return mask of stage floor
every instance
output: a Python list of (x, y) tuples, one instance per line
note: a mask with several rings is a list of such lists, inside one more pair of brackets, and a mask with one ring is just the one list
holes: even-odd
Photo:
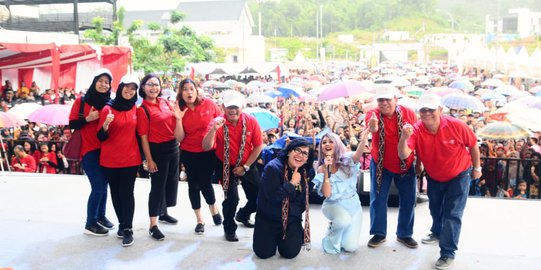
[[(171, 210), (170, 214), (180, 219), (179, 225), (159, 225), (167, 238), (160, 242), (152, 240), (148, 235), (147, 201), (150, 184), (148, 180), (138, 179), (135, 190), (136, 208), (134, 223), (135, 245), (126, 248), (122, 247), (114, 229), (107, 238), (83, 235), (86, 204), (90, 186), (85, 176), (29, 174), (0, 172), (0, 268), (27, 269), (250, 269), (434, 269), (433, 265), (439, 256), (439, 246), (420, 244), (418, 249), (408, 249), (395, 240), (397, 208), (388, 208), (388, 241), (375, 250), (365, 246), (369, 238), (369, 208), (363, 207), (363, 223), (360, 248), (356, 253), (337, 255), (325, 255), (321, 248), (321, 240), (328, 224), (320, 210), (320, 205), (311, 205), (312, 251), (302, 251), (296, 259), (288, 260), (278, 256), (265, 260), (258, 259), (251, 249), (253, 230), (240, 226), (237, 232), (240, 239), (238, 243), (225, 242), (222, 227), (213, 225), (209, 211), (203, 205), (203, 210), (207, 224), (205, 235), (195, 235), (194, 230), (196, 220), (188, 199), (186, 182), (180, 183), (178, 205)], [(541, 201), (530, 201), (470, 198), (465, 211), (459, 247), (453, 269), (541, 269)], [(420, 243), (420, 239), (429, 233), (431, 222), (427, 202), (417, 205), (414, 232), (414, 238)], [(109, 199), (107, 217), (116, 223), (116, 217)], [(214, 187), (220, 204), (224, 197), (218, 185)], [(245, 203), (242, 197), (240, 204)]]

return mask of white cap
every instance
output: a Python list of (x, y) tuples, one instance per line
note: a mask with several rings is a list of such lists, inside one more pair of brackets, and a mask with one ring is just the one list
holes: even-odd
[(113, 78), (112, 74), (109, 69), (105, 68), (101, 68), (97, 70), (94, 77), (98, 77), (102, 75), (104, 75), (104, 74), (109, 76), (111, 83), (113, 79)]
[(442, 105), (439, 96), (435, 94), (424, 94), (419, 98), (419, 102), (417, 107), (419, 110), (423, 108), (436, 109), (443, 106)]
[(222, 98), (224, 107), (236, 106), (240, 108), (243, 108), (245, 104), (245, 100), (244, 95), (237, 91), (233, 90), (227, 90), (222, 93)]
[(377, 86), (375, 88), (375, 98), (378, 99), (382, 98), (387, 99), (391, 99), (398, 96), (398, 89), (395, 87), (389, 84), (377, 84)]
[(132, 83), (136, 85), (136, 88), (139, 88), (139, 84), (140, 82), (137, 76), (134, 75), (136, 74), (127, 74), (123, 76), (120, 83), (124, 84), (124, 85)]

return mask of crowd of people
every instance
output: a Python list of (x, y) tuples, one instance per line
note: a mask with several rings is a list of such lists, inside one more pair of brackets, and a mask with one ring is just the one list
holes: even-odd
[[(30, 123), (25, 127), (1, 130), (4, 146), (2, 163), (15, 171), (46, 173), (85, 173), (91, 185), (84, 233), (104, 237), (116, 225), (106, 217), (106, 204), (109, 188), (118, 223), (117, 235), (125, 247), (133, 244), (134, 187), (136, 177), (150, 174), (151, 186), (148, 202), (149, 234), (154, 240), (165, 240), (157, 222), (175, 224), (179, 221), (166, 210), (177, 205), (179, 179), (184, 172), (188, 185), (188, 196), (197, 221), (194, 233), (204, 234), (205, 221), (201, 212), (201, 194), (207, 203), (215, 225), (223, 225), (225, 240), (239, 242), (236, 232), (239, 223), (254, 229), (253, 250), (259, 258), (270, 258), (278, 252), (284, 258), (295, 258), (303, 246), (310, 247), (309, 197), (313, 191), (325, 198), (321, 210), (330, 223), (321, 245), (325, 253), (353, 252), (358, 249), (362, 222), (362, 210), (357, 191), (357, 179), (361, 170), (370, 170), (370, 236), (368, 247), (377, 248), (387, 240), (387, 198), (393, 181), (401, 198), (395, 239), (409, 248), (417, 248), (419, 243), (413, 238), (414, 206), (418, 190), (427, 191), (433, 223), (428, 236), (421, 240), (426, 244), (439, 243), (441, 252), (435, 267), (442, 270), (454, 261), (461, 221), (467, 195), (518, 198), (537, 198), (541, 168), (539, 133), (527, 139), (493, 141), (479, 139), (474, 133), (491, 121), (491, 112), (501, 105), (489, 100), (485, 102), (486, 110), (478, 112), (464, 109), (445, 110), (438, 95), (424, 94), (413, 108), (400, 103), (400, 98), (407, 95), (406, 90), (388, 83), (376, 84), (372, 96), (338, 102), (327, 102), (295, 97), (278, 97), (272, 102), (256, 102), (248, 105), (245, 98), (272, 79), (259, 77), (261, 85), (253, 89), (240, 83), (225, 91), (206, 90), (200, 81), (187, 78), (175, 78), (165, 81), (159, 76), (149, 73), (140, 80), (132, 75), (122, 77), (115, 96), (111, 98), (113, 76), (107, 69), (99, 69), (85, 94), (76, 94), (73, 89), (62, 89), (57, 96), (47, 89), (42, 95), (34, 82), (29, 89), (22, 82), (16, 92), (7, 79), (2, 89), (1, 110), (6, 111), (19, 102), (72, 103), (69, 126), (51, 127)], [(247, 106), (259, 106), (276, 114), (280, 120), (278, 127), (262, 131), (256, 117), (242, 111)], [(79, 130), (82, 140), (80, 159), (66, 159), (61, 146), (69, 141), (74, 130)], [(435, 76), (419, 85), (426, 88), (448, 84), (450, 70), (437, 70)], [(221, 185), (225, 196), (220, 213), (212, 184), (216, 178)], [(471, 69), (464, 74), (480, 77), (476, 84), (490, 77), (488, 73)], [(247, 203), (238, 209), (240, 183), (246, 195)], [(358, 72), (354, 68), (343, 68), (339, 76), (346, 77)], [(370, 79), (376, 72), (360, 72), (359, 80)], [(298, 71), (287, 80), (309, 77)], [(318, 77), (324, 82), (337, 75), (326, 74)], [(140, 149), (132, 151), (118, 151), (118, 149)], [(255, 212), (255, 224), (250, 218)], [(139, 96), (143, 101), (137, 106)], [(167, 89), (174, 85), (176, 90)]]

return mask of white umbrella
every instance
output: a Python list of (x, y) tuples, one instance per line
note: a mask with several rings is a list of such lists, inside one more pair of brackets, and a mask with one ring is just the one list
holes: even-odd
[(541, 131), (541, 109), (531, 108), (523, 109), (521, 110), (513, 111), (507, 114), (506, 117), (508, 119), (514, 124), (528, 128), (534, 131)]
[(505, 85), (500, 79), (491, 78), (486, 80), (481, 83), (482, 86), (488, 86), (497, 87)]
[(37, 103), (23, 103), (13, 106), (8, 112), (19, 117), (23, 119), (28, 119), (28, 116), (33, 112), (38, 109), (42, 107), (43, 106)]
[(262, 103), (271, 103), (275, 102), (275, 99), (269, 96), (262, 93), (253, 93), (246, 99), (247, 103), (253, 104)]

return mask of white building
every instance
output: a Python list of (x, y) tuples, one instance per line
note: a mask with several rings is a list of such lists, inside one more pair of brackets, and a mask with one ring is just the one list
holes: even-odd
[(129, 27), (134, 20), (142, 20), (146, 23), (140, 33), (151, 37), (157, 34), (147, 28), (149, 22), (159, 23), (162, 27), (179, 28), (183, 26), (188, 26), (198, 34), (203, 34), (210, 37), (214, 41), (214, 45), (225, 49), (226, 55), (226, 62), (233, 63), (245, 63), (264, 62), (265, 58), (265, 49), (264, 38), (261, 36), (252, 35), (252, 30), (254, 26), (254, 22), (248, 7), (246, 0), (213, 0), (209, 1), (181, 1), (176, 9), (185, 15), (184, 20), (172, 26), (170, 20), (171, 10), (126, 11), (124, 25)]
[(506, 35), (515, 36), (521, 38), (529, 37), (539, 35), (541, 35), (541, 12), (533, 12), (526, 8), (519, 8), (515, 9), (510, 9), (506, 15), (500, 16), (494, 16), (486, 15), (486, 33), (495, 37)]

